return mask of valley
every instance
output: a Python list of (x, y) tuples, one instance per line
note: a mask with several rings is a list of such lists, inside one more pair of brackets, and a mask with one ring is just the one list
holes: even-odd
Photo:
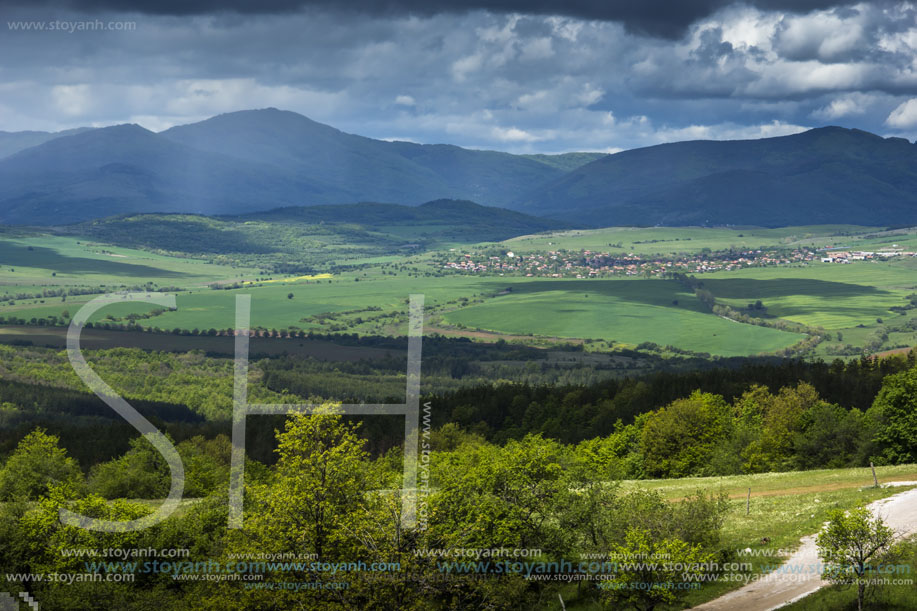
[(917, 5), (911, 0), (864, 2), (762, 0), (429, 2), (12, 0), (0, 4), (0, 420), (0, 611), (774, 611), (917, 611)]
[[(0, 241), (0, 322), (8, 324), (63, 326), (82, 304), (100, 294), (123, 291), (176, 292), (178, 307), (174, 312), (127, 301), (98, 313), (91, 322), (105, 328), (156, 329), (197, 334), (221, 332), (232, 326), (235, 294), (253, 295), (253, 326), (276, 335), (356, 333), (361, 336), (396, 336), (405, 333), (407, 294), (424, 293), (429, 327), (457, 337), (482, 332), (510, 337), (514, 343), (536, 345), (547, 340), (580, 342), (587, 351), (641, 350), (675, 357), (680, 353), (728, 357), (786, 353), (825, 358), (848, 357), (917, 344), (915, 260), (916, 231), (847, 226), (814, 226), (773, 229), (663, 228), (617, 228), (527, 233), (542, 220), (467, 204), (432, 204), (411, 209), (426, 213), (402, 217), (368, 203), (346, 211), (295, 209), (262, 214), (255, 220), (145, 215), (72, 226), (50, 235), (39, 230), (7, 229)], [(838, 248), (872, 249), (868, 259), (842, 264), (821, 262), (824, 254)], [(476, 223), (524, 233), (501, 241), (480, 242)], [(815, 345), (802, 341), (815, 332), (820, 339)]]

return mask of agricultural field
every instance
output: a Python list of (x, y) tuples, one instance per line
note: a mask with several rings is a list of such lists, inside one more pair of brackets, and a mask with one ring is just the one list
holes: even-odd
[[(457, 300), (488, 296), (480, 303), (443, 312), (443, 323), (463, 329), (478, 329), (505, 334), (545, 336), (571, 339), (584, 338), (604, 339), (633, 347), (645, 341), (724, 356), (770, 352), (793, 344), (801, 338), (798, 334), (736, 323), (704, 312), (696, 297), (672, 280), (571, 280), (531, 282), (524, 279), (464, 278), (364, 277), (346, 274), (327, 280), (308, 280), (264, 284), (232, 290), (202, 290), (177, 293), (178, 308), (141, 321), (145, 324), (165, 329), (226, 329), (234, 324), (235, 294), (252, 294), (252, 326), (273, 329), (325, 330), (325, 326), (310, 317), (325, 314), (340, 314), (334, 320), (351, 331), (403, 333), (407, 296), (412, 293), (423, 293), (426, 305), (432, 309)], [(57, 315), (68, 308), (71, 313), (88, 298), (76, 296), (65, 303), (26, 304), (0, 309), (24, 319)], [(110, 316), (119, 321), (131, 314), (147, 314), (159, 307), (128, 301), (100, 310), (92, 320), (103, 323)], [(374, 325), (365, 319), (386, 314), (395, 316)]]
[(904, 262), (862, 262), (848, 265), (814, 263), (803, 267), (777, 267), (744, 269), (726, 273), (715, 272), (702, 277), (705, 286), (722, 302), (744, 308), (749, 301), (762, 300), (770, 315), (805, 324), (835, 330), (877, 323), (875, 319), (890, 316), (889, 307), (906, 305), (906, 296), (917, 291), (917, 267)]
[(456, 310), (445, 315), (446, 322), (470, 327), (517, 334), (532, 333), (568, 338), (589, 337), (615, 341), (633, 346), (646, 342), (668, 345), (724, 356), (733, 356), (773, 351), (790, 345), (801, 339), (798, 334), (761, 327), (744, 325), (706, 313), (695, 296), (675, 281), (650, 279), (646, 280), (601, 280), (533, 281), (517, 286), (509, 293), (492, 298), (483, 303)]
[(26, 234), (10, 236), (0, 233), (0, 294), (24, 292), (42, 288), (61, 287), (117, 287), (151, 283), (156, 285), (186, 288), (202, 287), (211, 282), (229, 282), (256, 274), (257, 270), (212, 264), (202, 260), (166, 256), (143, 250), (138, 250), (83, 240), (76, 237)]
[[(177, 310), (169, 311), (135, 301), (112, 305), (94, 315), (92, 322), (187, 330), (227, 329), (234, 324), (235, 295), (252, 294), (252, 324), (255, 328), (369, 335), (402, 335), (406, 326), (406, 299), (415, 292), (425, 295), (428, 331), (492, 341), (501, 338), (536, 345), (544, 341), (591, 341), (591, 349), (632, 348), (651, 345), (725, 357), (773, 353), (791, 348), (807, 338), (803, 327), (824, 329), (827, 339), (813, 348), (810, 354), (827, 358), (857, 356), (867, 345), (872, 352), (917, 344), (917, 310), (910, 309), (910, 296), (917, 293), (917, 260), (867, 261), (844, 265), (808, 261), (796, 264), (759, 266), (696, 275), (719, 304), (741, 311), (758, 300), (764, 309), (755, 311), (767, 325), (744, 324), (715, 314), (685, 284), (662, 277), (553, 278), (442, 273), (432, 261), (438, 251), (382, 254), (349, 260), (347, 267), (336, 271), (284, 273), (262, 269), (254, 254), (247, 266), (227, 257), (174, 256), (142, 249), (113, 246), (71, 235), (42, 235), (17, 232), (0, 234), (0, 317), (27, 322), (44, 320), (64, 325), (80, 306), (99, 294), (124, 290), (166, 290), (177, 293)], [(915, 232), (883, 231), (852, 226), (829, 226), (772, 229), (618, 228), (561, 231), (509, 239), (489, 246), (525, 252), (619, 248), (644, 254), (713, 251), (734, 248), (818, 246), (907, 247), (917, 239)], [(459, 252), (481, 246), (440, 244)], [(392, 236), (405, 228), (395, 225), (384, 229)], [(258, 223), (257, 236), (265, 237), (265, 222)], [(780, 320), (791, 325), (775, 328)]]
[(850, 240), (847, 236), (875, 230), (871, 228), (849, 225), (827, 225), (823, 226), (778, 228), (774, 229), (750, 228), (657, 227), (651, 228), (617, 227), (589, 230), (573, 230), (552, 232), (529, 236), (522, 236), (506, 240), (502, 244), (520, 253), (535, 252), (550, 250), (583, 250), (600, 251), (613, 249), (640, 254), (667, 254), (700, 252), (704, 249), (719, 250), (734, 248), (743, 249), (763, 247), (805, 245), (820, 247), (837, 246), (839, 241)]

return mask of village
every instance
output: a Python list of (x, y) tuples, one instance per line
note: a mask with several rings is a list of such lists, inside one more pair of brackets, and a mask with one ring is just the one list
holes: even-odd
[(863, 261), (877, 259), (886, 259), (894, 257), (912, 257), (917, 256), (916, 252), (907, 252), (894, 247), (892, 249), (877, 251), (854, 251), (827, 249), (825, 255), (821, 257), (821, 262), (826, 263), (836, 263), (847, 264), (856, 261)]
[(833, 263), (848, 263), (917, 255), (899, 249), (874, 252), (819, 250), (801, 247), (793, 249), (726, 250), (669, 256), (642, 256), (634, 253), (620, 254), (587, 250), (555, 250), (539, 253), (516, 254), (512, 251), (459, 253), (453, 249), (448, 256), (436, 259), (435, 265), (446, 271), (484, 275), (566, 278), (588, 278), (618, 276), (660, 277), (672, 273), (704, 273), (754, 267), (808, 264), (812, 262)]

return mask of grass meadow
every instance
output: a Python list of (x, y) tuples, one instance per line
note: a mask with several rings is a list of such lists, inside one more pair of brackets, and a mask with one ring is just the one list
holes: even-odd
[(572, 230), (517, 237), (501, 242), (505, 246), (521, 253), (550, 250), (567, 250), (624, 251), (639, 254), (658, 254), (695, 253), (707, 248), (714, 251), (732, 248), (746, 249), (772, 246), (804, 244), (822, 247), (833, 246), (846, 239), (848, 234), (859, 234), (871, 228), (847, 225), (828, 225), (824, 226), (778, 228), (774, 229), (754, 228), (655, 227), (651, 228), (616, 227), (591, 230)]
[(645, 280), (605, 280), (532, 281), (513, 288), (513, 292), (445, 314), (446, 322), (487, 330), (517, 334), (532, 333), (559, 337), (604, 339), (630, 345), (650, 342), (719, 355), (731, 356), (776, 350), (798, 342), (801, 335), (768, 328), (741, 324), (706, 313), (694, 295), (675, 281), (651, 279)]
[(90, 242), (71, 237), (42, 235), (34, 236), (1, 237), (0, 242), (0, 292), (7, 293), (27, 292), (34, 288), (68, 286), (107, 286), (114, 287), (152, 282), (164, 286), (193, 287), (216, 281), (226, 282), (255, 275), (257, 270), (246, 268), (236, 268), (208, 263), (202, 260), (166, 256), (143, 250), (138, 250)]
[(743, 307), (759, 298), (768, 309), (769, 315), (813, 326), (821, 326), (829, 330), (855, 327), (859, 324), (874, 325), (877, 318), (889, 317), (889, 307), (905, 305), (905, 297), (917, 291), (917, 270), (910, 265), (910, 261), (890, 262), (862, 262), (848, 265), (838, 264), (814, 263), (799, 267), (746, 268), (729, 272), (714, 272), (700, 277), (704, 284), (719, 300), (735, 307)]
[[(874, 488), (870, 468), (858, 468), (700, 478), (689, 478), (662, 480), (639, 480), (622, 482), (622, 490), (645, 489), (657, 490), (672, 502), (700, 491), (711, 493), (725, 492), (729, 497), (729, 508), (723, 528), (723, 546), (736, 552), (735, 562), (751, 562), (753, 574), (762, 572), (765, 565), (780, 565), (785, 558), (778, 556), (754, 555), (762, 550), (794, 550), (802, 537), (816, 533), (827, 520), (829, 512), (836, 508), (848, 509), (905, 491), (907, 487), (888, 487)], [(880, 482), (917, 481), (917, 464), (875, 468)], [(688, 595), (686, 601), (690, 606), (711, 600), (735, 588), (740, 584), (714, 583)], [(570, 586), (563, 594), (567, 609), (581, 611), (600, 611), (600, 606), (578, 600), (576, 586)], [(826, 590), (808, 602), (804, 599), (795, 609), (826, 609), (843, 608), (822, 604), (836, 595)], [(751, 487), (749, 510), (746, 516), (746, 495)], [(550, 609), (561, 610), (560, 602), (554, 602)], [(752, 550), (752, 554), (742, 553), (748, 548)]]

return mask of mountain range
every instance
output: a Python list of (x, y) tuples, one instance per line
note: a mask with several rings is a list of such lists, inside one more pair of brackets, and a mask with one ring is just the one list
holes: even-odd
[(529, 213), (557, 217), (559, 203), (577, 215), (568, 220), (587, 219), (594, 225), (743, 225), (776, 226), (841, 223), (878, 226), (885, 225), (917, 224), (917, 146), (902, 138), (884, 138), (864, 131), (837, 127), (824, 127), (793, 135), (755, 140), (681, 142), (636, 149), (607, 156), (574, 170), (518, 204)]
[(236, 112), (155, 133), (133, 124), (49, 134), (42, 132), (0, 133), (0, 224), (59, 225), (118, 215), (157, 212), (237, 216), (271, 209), (374, 201), (413, 205), (440, 199), (470, 200), (580, 226), (641, 225), (750, 225), (771, 226), (829, 223), (880, 225), (917, 224), (917, 146), (901, 138), (884, 138), (866, 132), (836, 127), (819, 128), (791, 136), (741, 141), (693, 141), (659, 145), (612, 154), (517, 155), (449, 146), (382, 141), (346, 133), (295, 113), (271, 108)]
[[(564, 160), (549, 156), (529, 158), (500, 152), (469, 150), (454, 146), (381, 141), (348, 134), (285, 110), (267, 109), (232, 113), (155, 133), (136, 125), (121, 125), (53, 138), (0, 159), (0, 222), (10, 224), (62, 224), (121, 214), (148, 212), (178, 212), (204, 214), (240, 214), (279, 207), (376, 201), (415, 205), (438, 199), (459, 199), (506, 207), (523, 192), (565, 175)], [(576, 157), (584, 163), (600, 156), (587, 154)]]

